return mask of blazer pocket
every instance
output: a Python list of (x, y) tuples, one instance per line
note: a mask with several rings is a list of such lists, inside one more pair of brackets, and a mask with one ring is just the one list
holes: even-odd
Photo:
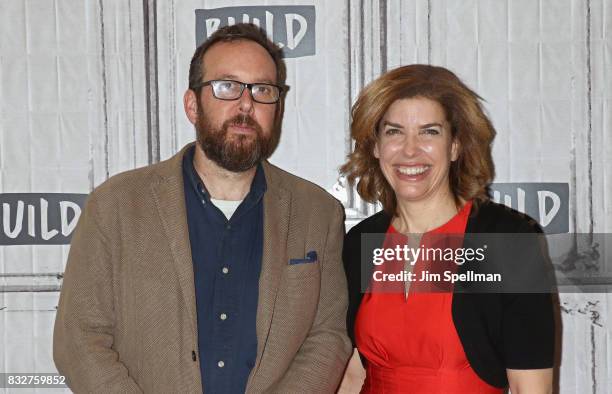
[(317, 262), (318, 258), (316, 251), (311, 251), (306, 254), (306, 258), (293, 258), (289, 260), (289, 265), (304, 264), (312, 263)]
[(318, 261), (308, 261), (307, 263), (289, 264), (285, 267), (285, 274), (288, 279), (297, 279), (308, 278), (316, 275), (320, 275), (320, 269)]

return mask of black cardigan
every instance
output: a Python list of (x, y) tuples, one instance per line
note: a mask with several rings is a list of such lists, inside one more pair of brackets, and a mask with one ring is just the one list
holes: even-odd
[[(551, 294), (492, 294), (460, 292), (455, 291), (452, 302), (452, 318), (468, 360), (474, 371), (486, 382), (496, 387), (507, 387), (508, 383), (506, 369), (536, 369), (553, 367), (554, 360), (555, 326)], [(346, 234), (343, 251), (343, 260), (347, 278), (349, 293), (349, 304), (347, 318), (347, 324), (349, 335), (355, 347), (354, 327), (356, 315), (363, 296), (361, 289), (361, 234), (370, 233), (386, 233), (392, 218), (383, 212), (379, 212), (356, 225)], [(539, 226), (529, 217), (502, 205), (491, 202), (487, 202), (480, 205), (476, 213), (469, 216), (465, 233), (530, 233), (541, 232)], [(515, 250), (516, 258), (521, 259), (521, 250)]]

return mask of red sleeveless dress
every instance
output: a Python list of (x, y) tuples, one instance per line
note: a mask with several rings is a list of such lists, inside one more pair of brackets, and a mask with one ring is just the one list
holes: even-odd
[[(503, 390), (489, 385), (474, 372), (467, 359), (452, 320), (451, 307), (453, 294), (451, 287), (441, 291), (420, 291), (417, 283), (412, 282), (407, 297), (404, 292), (404, 284), (391, 285), (384, 291), (375, 291), (375, 284), (373, 280), (369, 291), (364, 295), (356, 318), (355, 333), (358, 350), (367, 359), (366, 378), (361, 393), (388, 394), (392, 393), (431, 394), (440, 393), (501, 394)], [(468, 202), (456, 216), (442, 226), (424, 235), (420, 244), (427, 247), (427, 234), (464, 234), (472, 202)], [(390, 225), (385, 240), (385, 248), (393, 247), (398, 243), (396, 230)], [(413, 271), (418, 279), (422, 271), (433, 271), (432, 267), (418, 259)], [(460, 243), (455, 242), (455, 247), (461, 247)]]

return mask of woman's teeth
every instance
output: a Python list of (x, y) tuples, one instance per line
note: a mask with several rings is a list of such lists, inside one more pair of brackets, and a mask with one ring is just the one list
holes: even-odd
[(429, 166), (420, 166), (416, 167), (398, 167), (398, 170), (401, 174), (414, 176), (415, 175), (419, 175), (423, 173), (429, 169)]

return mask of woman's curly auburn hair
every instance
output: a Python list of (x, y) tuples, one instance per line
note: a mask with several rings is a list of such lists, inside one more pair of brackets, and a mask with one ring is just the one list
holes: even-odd
[(396, 100), (419, 97), (425, 98), (438, 102), (444, 110), (451, 129), (452, 139), (459, 142), (459, 152), (458, 159), (451, 163), (449, 174), (450, 188), (457, 204), (459, 199), (473, 200), (475, 209), (480, 203), (489, 199), (489, 186), (494, 177), (494, 167), (491, 151), (492, 143), (496, 133), (494, 127), (484, 112), (478, 95), (464, 84), (454, 73), (442, 67), (416, 64), (396, 68), (384, 74), (364, 88), (352, 108), (351, 136), (355, 143), (354, 151), (348, 155), (348, 160), (340, 169), (352, 186), (357, 179), (357, 191), (364, 200), (372, 203), (380, 202), (387, 213), (392, 216), (396, 214), (397, 202), (395, 193), (383, 175), (378, 160), (373, 154), (378, 135), (378, 129), (381, 120), (389, 108)]

